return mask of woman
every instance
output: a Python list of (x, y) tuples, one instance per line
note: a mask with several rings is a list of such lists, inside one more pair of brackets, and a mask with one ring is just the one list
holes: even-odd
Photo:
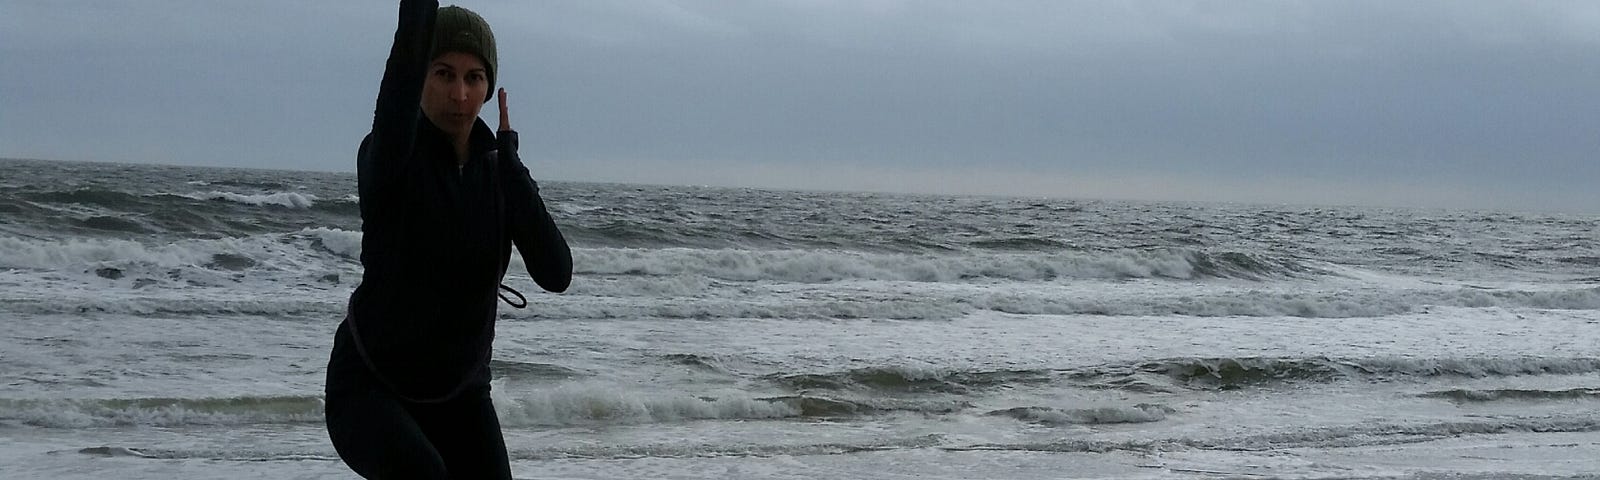
[(361, 144), (358, 156), (358, 176), (363, 232), (361, 260), (365, 273), (336, 332), (326, 380), (326, 421), (335, 449), (348, 466), (366, 478), (510, 478), (507, 454), (489, 392), (489, 362), (500, 283), (515, 244), (537, 284), (546, 291), (563, 292), (571, 280), (571, 257), (567, 244), (544, 207), (536, 185), (517, 156), (517, 134), (510, 129), (504, 89), (500, 90), (498, 136), (477, 116), (493, 89), (498, 69), (493, 35), (481, 17), (460, 7), (438, 8), (437, 1), (401, 0), (399, 23), (380, 87), (372, 130)]

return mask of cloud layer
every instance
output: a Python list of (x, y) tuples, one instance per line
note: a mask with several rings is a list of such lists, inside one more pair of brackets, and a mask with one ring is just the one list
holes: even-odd
[[(525, 134), (525, 155), (537, 173), (555, 179), (1098, 197), (1599, 210), (1600, 95), (1600, 6), (1583, 2), (1148, 2), (778, 1), (770, 2), (591, 0), (469, 3), (492, 22), (501, 45), (502, 85), (512, 92), (514, 122)], [(17, 66), (0, 73), (0, 147), (3, 156), (345, 170), (367, 124), (395, 16), (388, 2), (173, 2), (160, 9), (116, 2), (1, 2), (0, 53)]]

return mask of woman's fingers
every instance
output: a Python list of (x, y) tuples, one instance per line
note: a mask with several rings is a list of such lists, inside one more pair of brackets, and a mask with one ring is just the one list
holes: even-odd
[(498, 131), (510, 131), (511, 127), (509, 123), (509, 115), (507, 105), (507, 94), (505, 88), (500, 88), (498, 91), (499, 117), (499, 124)]

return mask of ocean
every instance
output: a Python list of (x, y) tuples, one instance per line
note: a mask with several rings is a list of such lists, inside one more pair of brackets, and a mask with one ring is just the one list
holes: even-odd
[[(494, 394), (517, 478), (837, 479), (1274, 478), (1579, 478), (1600, 476), (1600, 215), (1384, 208), (1213, 204), (797, 191), (545, 181), (542, 193), (574, 250), (575, 278), (566, 294), (539, 293), (516, 256), (506, 284), (529, 294), (527, 310), (501, 307), (494, 358)], [(350, 293), (361, 280), (358, 198), (353, 174), (10, 160), (0, 164), (0, 478), (103, 479), (354, 478), (333, 453), (322, 423), (321, 391), (330, 343)]]

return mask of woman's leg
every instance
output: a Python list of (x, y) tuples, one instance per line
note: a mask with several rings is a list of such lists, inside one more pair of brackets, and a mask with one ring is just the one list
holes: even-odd
[(444, 460), (403, 403), (379, 386), (349, 342), (349, 334), (341, 324), (329, 364), (325, 400), (325, 417), (330, 437), (337, 453), (352, 470), (367, 479), (447, 479)]
[(464, 390), (456, 397), (440, 404), (410, 404), (422, 430), (436, 447), (451, 478), (496, 479), (511, 479), (508, 456), (497, 415), (490, 396), (489, 386)]

